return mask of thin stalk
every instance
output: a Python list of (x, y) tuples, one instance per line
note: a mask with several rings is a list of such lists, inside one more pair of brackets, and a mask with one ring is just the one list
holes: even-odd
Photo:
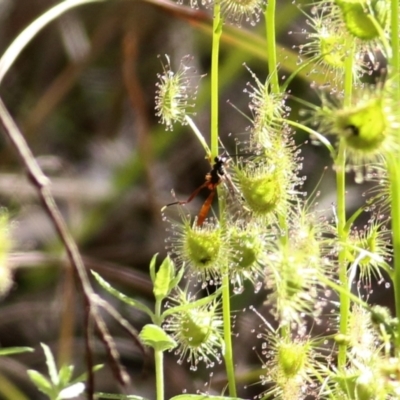
[[(347, 234), (345, 229), (346, 223), (346, 210), (345, 187), (345, 148), (343, 140), (340, 140), (338, 155), (335, 161), (336, 179), (337, 207), (337, 229), (338, 239), (340, 244), (338, 257), (339, 269), (339, 279), (341, 287), (348, 289), (347, 264), (346, 261), (346, 252), (344, 244), (347, 238)], [(348, 324), (350, 301), (347, 291), (342, 291), (340, 294), (340, 324), (339, 331), (346, 336)], [(339, 367), (344, 367), (346, 362), (346, 354), (347, 348), (346, 344), (339, 345), (338, 363)]]
[(276, 0), (269, 0), (265, 10), (266, 29), (267, 51), (268, 60), (268, 64), (271, 86), (271, 91), (274, 93), (279, 93), (278, 66), (277, 62), (276, 47), (275, 19), (276, 5)]
[[(399, 84), (400, 75), (399, 77), (400, 71), (400, 49), (399, 28), (400, 18), (399, 14), (400, 10), (399, 0), (391, 0), (391, 37), (392, 57), (389, 61)], [(399, 86), (397, 86), (397, 98), (399, 98), (400, 96), (399, 92), (400, 90)]]
[[(339, 277), (340, 285), (344, 288), (348, 288), (348, 282), (346, 256), (346, 250), (344, 244), (347, 240), (346, 219), (346, 175), (345, 170), (346, 154), (344, 141), (340, 140), (339, 148), (337, 156), (335, 160), (337, 200), (337, 229), (338, 239), (340, 244), (338, 257), (339, 269)], [(345, 69), (344, 96), (344, 106), (350, 106), (352, 95), (353, 73), (354, 45), (349, 50), (349, 54), (346, 60)], [(350, 297), (346, 291), (340, 292), (340, 325), (339, 329), (342, 334), (346, 335), (347, 331), (350, 305)], [(343, 368), (346, 363), (346, 354), (347, 348), (346, 344), (339, 345), (338, 364), (339, 368)]]
[(232, 346), (231, 318), (230, 301), (230, 293), (229, 286), (230, 288), (229, 275), (227, 270), (223, 272), (222, 285), (222, 297), (223, 311), (224, 333), (225, 353), (224, 351), (225, 366), (227, 375), (229, 392), (230, 397), (237, 397), (236, 387), (234, 365)]
[[(400, 211), (399, 207), (400, 201), (400, 168), (399, 153), (398, 151), (391, 154), (387, 160), (390, 183), (391, 203), (391, 224), (392, 230), (393, 256), (393, 266), (394, 270), (393, 277), (393, 284), (395, 300), (395, 307), (396, 317), (400, 319)], [(395, 100), (398, 105), (400, 99), (400, 57), (399, 28), (400, 18), (399, 16), (400, 8), (398, 0), (391, 0), (391, 34), (392, 56), (389, 62), (394, 77), (397, 81), (395, 87)], [(396, 354), (398, 354), (400, 349), (400, 324), (397, 325), (396, 346)]]
[[(219, 92), (218, 88), (219, 66), (219, 51), (223, 22), (221, 15), (220, 1), (218, 1), (214, 4), (213, 29), (211, 71), (211, 153), (212, 159), (218, 155), (218, 114)], [(223, 320), (224, 324), (224, 340), (225, 344), (224, 355), (225, 365), (228, 382), (229, 394), (232, 397), (236, 397), (236, 388), (234, 366), (232, 346), (231, 320), (230, 305), (230, 286), (228, 268), (227, 264), (223, 270), (222, 287)], [(218, 196), (219, 210), (220, 219), (223, 220), (225, 204), (222, 196)]]
[[(393, 283), (395, 302), (396, 317), (400, 318), (400, 210), (399, 206), (400, 202), (400, 171), (398, 159), (398, 155), (393, 154), (387, 161), (390, 183), (391, 205), (391, 222), (392, 236), (394, 272), (393, 275)], [(396, 349), (398, 353), (400, 349), (400, 327), (398, 324), (398, 334), (396, 337)]]
[(155, 356), (155, 362), (156, 384), (156, 399), (159, 400), (164, 400), (164, 380), (163, 359), (163, 351), (159, 350), (155, 350), (154, 354)]
[(211, 152), (205, 139), (201, 132), (197, 127), (192, 119), (192, 118), (187, 115), (185, 115), (185, 120), (191, 128), (200, 142), (204, 149), (208, 157), (211, 159)]

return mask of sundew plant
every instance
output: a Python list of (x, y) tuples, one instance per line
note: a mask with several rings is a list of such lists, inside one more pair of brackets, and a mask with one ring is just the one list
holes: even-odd
[[(87, 369), (79, 378), (72, 380), (73, 366), (57, 367), (49, 347), (43, 343), (50, 379), (31, 369), (28, 376), (42, 393), (52, 399), (74, 398), (86, 391), (87, 398), (151, 400), (134, 391), (128, 394), (95, 393), (92, 361), (89, 326), (95, 326), (112, 364), (115, 377), (122, 386), (130, 382), (103, 314), (110, 316), (131, 336), (146, 359), (154, 358), (156, 400), (166, 400), (165, 358), (173, 356), (179, 368), (196, 377), (206, 370), (211, 378), (215, 370), (222, 377), (214, 388), (213, 380), (193, 394), (185, 389), (171, 400), (242, 399), (243, 388), (257, 388), (253, 399), (400, 400), (400, 4), (399, 0), (360, 0), (314, 1), (309, 4), (292, 2), (285, 7), (298, 8), (306, 20), (306, 28), (297, 34), (297, 63), (287, 63), (287, 55), (281, 55), (276, 38), (277, 0), (205, 0), (200, 3), (194, 0), (187, 6), (167, 3), (172, 11), (195, 16), (201, 7), (211, 18), (210, 66), (209, 133), (198, 128), (196, 97), (205, 80), (202, 72), (196, 71), (196, 56), (186, 55), (178, 63), (170, 54), (154, 55), (160, 66), (156, 82), (155, 113), (166, 135), (183, 125), (187, 134), (193, 134), (210, 167), (197, 189), (182, 199), (172, 190), (171, 202), (159, 211), (167, 233), (166, 246), (167, 256), (157, 268), (157, 254), (151, 259), (149, 271), (154, 299), (154, 308), (115, 288), (99, 272), (87, 272), (77, 247), (53, 199), (45, 177), (1, 99), (0, 118), (4, 130), (21, 159), (60, 238), (81, 285), (85, 305)], [(256, 44), (266, 61), (262, 78), (242, 60), (248, 80), (240, 92), (249, 107), (240, 110), (234, 103), (230, 112), (241, 114), (248, 124), (247, 132), (232, 132), (230, 139), (236, 150), (221, 140), (219, 105), (229, 100), (220, 94), (220, 41), (225, 37), (243, 47), (247, 28), (262, 27), (264, 40)], [(335, 179), (335, 200), (324, 210), (318, 202), (325, 177), (322, 172), (316, 187), (306, 190), (300, 137), (326, 151)], [(244, 343), (259, 362), (251, 371), (242, 372), (235, 354), (235, 318), (244, 310), (233, 307), (232, 300), (250, 293), (264, 296), (262, 310), (250, 303), (245, 308), (257, 322), (251, 329), (251, 340)], [(56, 5), (21, 34), (0, 60), (0, 81), (20, 51), (44, 26), (75, 6), (100, 0), (66, 0)], [(108, 293), (146, 317), (149, 322), (138, 331), (93, 289), (89, 277)], [(359, 195), (362, 206), (349, 212), (348, 188), (368, 182), (369, 190)], [(371, 303), (373, 288), (394, 293), (394, 303), (391, 309)], [(292, 92), (291, 86), (300, 76), (319, 100), (314, 103)], [(8, 292), (13, 281), (6, 271), (0, 278), (0, 294)], [(207, 195), (196, 213), (191, 203), (201, 193)], [(1, 256), (5, 260), (11, 245), (5, 232)], [(6, 233), (10, 218), (4, 211), (0, 218)]]
[[(226, 398), (237, 398), (238, 388), (232, 344), (231, 295), (243, 292), (247, 280), (256, 292), (263, 286), (267, 289), (266, 303), (272, 316), (270, 322), (260, 315), (261, 331), (257, 336), (262, 342), (259, 358), (262, 370), (258, 378), (262, 388), (257, 399), (400, 399), (399, 364), (400, 263), (399, 160), (399, 2), (382, 0), (317, 1), (302, 8), (308, 26), (299, 49), (299, 65), (289, 76), (283, 77), (275, 39), (276, 2), (222, 0), (205, 4), (213, 13), (211, 60), (211, 122), (209, 143), (195, 125), (193, 114), (196, 88), (190, 86), (191, 67), (185, 59), (174, 69), (166, 55), (157, 86), (156, 109), (161, 122), (172, 129), (175, 124), (189, 124), (212, 164), (204, 185), (211, 193), (197, 216), (189, 216), (183, 208), (197, 193), (180, 203), (182, 221), (171, 221), (165, 208), (165, 219), (171, 225), (168, 249), (179, 271), (184, 269), (186, 278), (203, 288), (213, 287), (217, 289), (203, 309), (192, 305), (189, 289), (175, 289), (174, 302), (186, 308), (180, 313), (172, 312), (162, 327), (175, 340), (180, 362), (187, 361), (193, 370), (202, 362), (210, 367), (223, 361), (227, 378)], [(220, 147), (218, 113), (219, 44), (224, 30), (230, 24), (239, 25), (265, 23), (268, 78), (263, 82), (249, 69), (251, 81), (244, 90), (251, 115), (247, 138), (238, 138), (236, 149), (239, 156), (227, 157), (223, 170), (213, 163), (225, 150)], [(301, 147), (294, 142), (297, 131), (303, 131), (329, 151), (336, 179), (336, 196), (332, 218), (323, 218), (317, 207), (317, 192), (307, 194), (303, 189)], [(293, 116), (287, 102), (292, 95), (288, 89), (291, 80), (306, 67), (311, 67), (310, 76), (321, 73), (326, 80), (313, 87), (321, 99), (319, 104), (309, 104), (305, 99), (292, 97), (303, 106), (299, 117)], [(374, 182), (374, 189), (365, 197), (363, 206), (350, 215), (346, 211), (346, 190), (349, 180)], [(393, 288), (395, 297), (395, 312), (368, 303), (371, 282), (377, 280)], [(204, 220), (203, 213), (218, 190), (218, 213)], [(325, 320), (327, 328), (316, 336), (312, 330)], [(220, 398), (209, 393), (181, 398)], [(366, 216), (368, 222), (360, 229), (357, 221)], [(358, 289), (355, 294), (351, 289), (356, 281)]]

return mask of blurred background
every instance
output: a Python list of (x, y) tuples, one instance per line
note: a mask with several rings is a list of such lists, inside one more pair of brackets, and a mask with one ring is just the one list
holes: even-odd
[[(157, 76), (163, 69), (158, 55), (170, 55), (172, 68), (177, 70), (181, 58), (188, 54), (193, 56), (192, 64), (200, 75), (206, 75), (200, 80), (195, 122), (205, 137), (209, 140), (209, 79), (211, 32), (211, 19), (207, 10), (196, 11), (167, 1), (110, 0), (88, 4), (73, 9), (47, 26), (21, 53), (1, 82), (0, 95), (21, 129), (38, 162), (52, 183), (51, 189), (81, 251), (86, 267), (96, 271), (117, 288), (152, 307), (153, 299), (148, 267), (152, 256), (159, 252), (159, 263), (165, 256), (166, 223), (162, 221), (161, 207), (173, 200), (172, 188), (179, 199), (186, 199), (192, 191), (202, 183), (209, 166), (202, 148), (188, 127), (177, 126), (172, 133), (159, 124), (154, 111)], [(60, 362), (74, 363), (76, 374), (84, 373), (83, 316), (84, 305), (79, 285), (69, 266), (58, 237), (12, 148), (1, 135), (0, 140), (0, 205), (9, 210), (12, 223), (13, 250), (9, 261), (14, 277), (13, 287), (0, 305), (0, 347), (32, 346), (35, 352), (0, 359), (0, 397), (11, 400), (44, 398), (31, 384), (26, 373), (28, 367), (46, 373), (40, 342), (48, 344)], [(245, 139), (249, 121), (229, 104), (228, 100), (250, 117), (248, 96), (242, 91), (252, 78), (242, 64), (247, 63), (263, 83), (267, 75), (262, 23), (255, 27), (243, 23), (242, 30), (227, 27), (221, 47), (220, 110), (220, 132), (223, 143), (229, 151), (235, 152), (235, 138)], [(155, 399), (152, 357), (146, 360), (133, 341), (105, 315), (108, 324), (132, 381), (131, 387), (121, 388), (113, 377), (102, 345), (95, 334), (93, 341), (95, 363), (106, 363), (105, 367), (95, 374), (97, 391), (140, 395), (151, 399)], [(20, 32), (57, 2), (49, 0), (0, 0), (0, 46), (2, 55)], [(176, 356), (169, 354), (166, 360), (166, 398), (187, 391), (224, 390), (223, 368), (190, 372), (188, 366), (178, 366)], [(285, 63), (297, 61), (296, 48), (304, 39), (305, 17), (291, 0), (281, 0), (277, 6), (278, 56), (282, 61), (282, 76), (286, 74)], [(235, 313), (235, 352), (239, 374), (261, 367), (256, 353), (243, 342), (258, 345), (255, 332), (261, 322), (253, 312)], [(304, 158), (302, 174), (308, 176), (303, 189), (310, 193), (330, 162), (327, 151), (305, 142), (308, 138), (300, 133), (296, 137)], [(111, 303), (139, 330), (148, 321), (147, 317), (110, 297), (94, 282), (95, 290)], [(319, 188), (321, 195), (318, 202), (329, 211), (335, 195), (332, 171), (329, 167)], [(262, 306), (265, 296), (262, 291), (256, 295), (251, 288), (233, 299), (233, 308), (240, 310), (249, 305)], [(304, 75), (293, 81), (290, 91), (316, 103), (317, 97), (310, 85), (312, 79)], [(256, 386), (244, 387), (252, 381), (239, 383), (239, 395), (248, 399), (262, 390)], [(349, 188), (349, 207), (357, 207), (362, 187)], [(204, 198), (205, 192), (186, 207), (195, 216)], [(172, 208), (166, 211), (171, 218), (178, 215)], [(296, 104), (291, 104), (295, 116), (298, 111)]]

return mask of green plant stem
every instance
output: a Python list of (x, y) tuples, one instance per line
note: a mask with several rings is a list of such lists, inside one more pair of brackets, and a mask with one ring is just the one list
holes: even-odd
[(156, 300), (155, 305), (155, 317), (153, 322), (160, 327), (161, 327), (162, 321), (161, 314), (161, 310), (162, 302), (158, 300)]
[[(345, 171), (346, 155), (345, 144), (343, 139), (341, 139), (337, 156), (335, 160), (337, 200), (337, 232), (340, 245), (338, 257), (339, 269), (339, 277), (340, 285), (344, 288), (348, 288), (347, 264), (346, 259), (346, 250), (344, 245), (347, 239), (348, 233), (346, 227), (346, 175)], [(345, 71), (344, 94), (344, 106), (349, 106), (351, 103), (353, 79), (353, 66), (354, 46), (350, 50), (346, 60)], [(350, 298), (346, 290), (340, 293), (340, 325), (339, 329), (341, 334), (346, 335), (347, 331), (350, 305)], [(347, 345), (344, 343), (339, 345), (338, 364), (339, 368), (345, 368), (346, 360)]]
[(192, 118), (187, 115), (185, 115), (185, 120), (195, 134), (198, 139), (203, 147), (207, 155), (207, 157), (211, 157), (211, 152), (206, 141), (204, 137), (192, 119)]
[(218, 1), (214, 4), (213, 27), (212, 47), (211, 62), (211, 154), (212, 158), (218, 156), (218, 128), (219, 90), (218, 82), (219, 72), (219, 60), (220, 42), (222, 31), (223, 21), (220, 12), (220, 2)]
[[(164, 400), (164, 380), (163, 357), (163, 351), (158, 350), (154, 349), (155, 364), (156, 386), (156, 400)], [(157, 325), (161, 327), (162, 322), (161, 313), (162, 307), (162, 303), (160, 300), (156, 300), (155, 305), (155, 317), (153, 322)]]
[[(400, 167), (398, 159), (398, 155), (394, 154), (387, 158), (387, 163), (390, 182), (391, 208), (391, 222), (392, 236), (394, 272), (393, 275), (393, 282), (395, 301), (396, 318), (400, 318), (400, 210), (399, 206), (400, 202)], [(398, 323), (398, 330), (396, 338), (396, 349), (398, 354), (400, 347), (400, 326)]]
[(156, 384), (156, 399), (159, 400), (164, 400), (164, 380), (163, 359), (163, 351), (157, 350), (154, 351), (155, 358), (155, 362)]
[(276, 52), (276, 41), (275, 24), (275, 20), (276, 0), (269, 0), (265, 10), (266, 30), (267, 47), (268, 65), (271, 85), (271, 89), (272, 93), (279, 93), (280, 89), (279, 87), (278, 72), (278, 68)]
[(224, 335), (225, 349), (224, 353), (225, 365), (227, 375), (229, 392), (230, 397), (237, 397), (236, 387), (234, 365), (232, 346), (231, 320), (230, 299), (230, 289), (229, 274), (227, 270), (223, 272), (222, 285), (223, 314), (224, 330)]
[[(400, 75), (400, 50), (399, 27), (400, 19), (399, 15), (400, 9), (399, 0), (391, 0), (391, 43), (392, 57), (389, 61), (398, 82), (399, 83), (400, 78), (399, 73)], [(400, 96), (400, 89), (397, 85), (397, 101)]]
[[(218, 94), (219, 60), (219, 51), (223, 22), (220, 12), (220, 4), (218, 0), (214, 5), (213, 26), (212, 54), (211, 67), (211, 150), (212, 158), (218, 156), (218, 108), (219, 98)], [(232, 397), (236, 397), (236, 388), (233, 357), (232, 344), (230, 305), (230, 287), (228, 265), (226, 265), (223, 271), (222, 294), (224, 333), (224, 340), (225, 344), (224, 355), (225, 365), (228, 382), (229, 394)], [(220, 194), (218, 197), (220, 221), (222, 221), (224, 213), (225, 203)]]
[[(348, 235), (345, 230), (346, 220), (345, 182), (345, 147), (342, 139), (339, 145), (338, 155), (335, 161), (336, 175), (337, 207), (337, 229), (339, 242), (340, 244), (338, 257), (339, 269), (339, 280), (342, 288), (347, 288), (348, 286), (347, 268), (346, 259), (346, 253), (344, 244)], [(346, 335), (347, 331), (350, 300), (346, 291), (342, 291), (340, 294), (340, 333)], [(338, 363), (339, 367), (344, 367), (346, 360), (346, 352), (347, 346), (342, 343), (339, 347)]]

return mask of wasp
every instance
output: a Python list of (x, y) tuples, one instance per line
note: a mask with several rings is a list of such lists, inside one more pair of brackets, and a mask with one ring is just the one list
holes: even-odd
[(205, 182), (196, 189), (189, 197), (186, 201), (178, 201), (171, 203), (167, 204), (166, 207), (179, 204), (180, 205), (184, 205), (191, 202), (198, 194), (202, 189), (207, 188), (210, 192), (207, 198), (203, 204), (198, 214), (196, 226), (201, 226), (206, 218), (208, 214), (210, 209), (218, 187), (225, 178), (227, 178), (225, 167), (230, 158), (226, 156), (218, 156), (214, 158), (214, 162), (210, 171), (206, 174), (205, 178)]

